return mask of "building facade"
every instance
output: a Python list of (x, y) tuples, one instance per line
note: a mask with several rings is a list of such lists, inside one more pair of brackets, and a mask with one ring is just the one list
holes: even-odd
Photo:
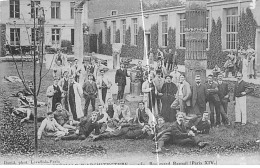
[[(160, 9), (152, 10), (148, 10), (143, 12), (137, 12), (125, 14), (121, 14), (114, 16), (110, 16), (99, 18), (94, 19), (94, 28), (97, 35), (100, 31), (105, 32), (106, 28), (111, 27), (111, 43), (115, 43), (115, 33), (118, 28), (120, 31), (120, 43), (125, 43), (125, 34), (126, 28), (130, 27), (131, 31), (131, 45), (136, 45), (137, 32), (139, 27), (143, 27), (145, 31), (146, 40), (147, 48), (149, 51), (151, 40), (151, 29), (152, 25), (158, 23), (158, 45), (163, 48), (168, 46), (168, 40), (167, 39), (168, 35), (168, 31), (170, 27), (176, 30), (176, 47), (179, 49), (185, 49), (185, 6), (179, 6)], [(216, 22), (219, 17), (222, 22), (221, 36), (222, 42), (222, 48), (224, 51), (235, 50), (237, 49), (238, 37), (238, 25), (239, 19), (241, 12), (246, 10), (246, 8), (252, 6), (252, 11), (256, 20), (258, 25), (260, 24), (260, 12), (258, 11), (260, 8), (260, 1), (258, 0), (254, 1), (250, 0), (212, 0), (207, 3), (207, 22), (208, 38), (210, 33), (212, 20), (213, 18)], [(258, 27), (256, 34), (256, 44), (257, 56), (256, 61), (259, 67), (260, 61), (260, 27)], [(103, 43), (105, 43), (105, 38), (106, 34), (103, 32)]]

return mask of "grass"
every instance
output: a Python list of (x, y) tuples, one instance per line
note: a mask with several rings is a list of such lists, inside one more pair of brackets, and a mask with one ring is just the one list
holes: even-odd
[[(259, 144), (255, 143), (255, 140), (260, 138), (260, 112), (259, 114), (260, 106), (260, 99), (258, 98), (247, 96), (248, 124), (242, 127), (233, 125), (228, 128), (223, 126), (211, 130), (209, 135), (204, 135), (203, 139), (211, 143), (211, 145), (201, 150), (193, 147), (182, 147), (174, 145), (165, 146), (171, 150), (162, 156), (164, 157), (158, 157), (162, 160), (169, 158), (183, 158), (183, 155), (192, 157), (201, 156), (211, 156), (215, 158), (218, 153), (222, 156), (229, 155), (235, 156), (238, 155), (246, 155), (251, 156), (256, 154), (259, 155)], [(44, 137), (39, 142), (39, 150), (44, 151), (48, 151), (66, 148), (77, 148), (80, 146), (100, 145), (105, 148), (107, 152), (103, 158), (102, 156), (103, 161), (111, 161), (113, 160), (136, 164), (140, 162), (140, 161), (149, 160), (156, 162), (157, 156), (151, 153), (155, 146), (153, 142), (148, 140), (137, 140), (109, 139), (95, 142), (91, 142), (89, 138), (81, 142), (77, 140), (73, 141), (61, 141), (55, 142), (53, 138), (48, 138)], [(18, 76), (15, 68), (14, 63), (9, 63), (0, 63), (0, 74), (1, 80), (5, 76)], [(52, 84), (51, 70), (43, 80), (40, 93), (38, 97), (38, 101), (47, 101), (47, 98), (45, 94), (48, 86)], [(23, 88), (22, 83), (9, 83), (2, 81), (0, 81), (1, 86), (5, 91), (7, 95), (11, 95), (11, 93), (15, 93)], [(32, 80), (33, 72), (33, 64), (27, 61), (24, 65), (24, 75), (26, 80)], [(228, 115), (231, 121), (234, 122), (234, 105), (229, 102), (228, 111)], [(33, 142), (34, 133), (33, 124), (24, 124)], [(134, 116), (137, 106), (137, 102), (126, 102), (130, 107), (132, 116)], [(41, 116), (46, 114), (46, 107), (38, 108), (38, 115)], [(9, 97), (10, 100), (14, 106), (16, 106), (17, 98)], [(94, 162), (95, 157), (89, 159), (83, 158), (82, 162)], [(44, 67), (43, 73), (44, 75), (47, 71)], [(20, 69), (22, 63), (18, 63)], [(41, 126), (39, 122), (37, 126)], [(62, 159), (58, 157), (55, 159)], [(65, 163), (66, 159), (62, 161)]]

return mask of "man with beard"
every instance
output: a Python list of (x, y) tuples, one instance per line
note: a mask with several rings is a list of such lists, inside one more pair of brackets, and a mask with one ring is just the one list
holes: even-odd
[(171, 104), (173, 103), (175, 99), (175, 95), (178, 89), (176, 85), (171, 81), (171, 77), (172, 76), (168, 75), (166, 77), (166, 82), (164, 83), (161, 91), (163, 95), (161, 99), (162, 101), (162, 105), (161, 116), (164, 117), (165, 121), (168, 122), (173, 122), (175, 119), (176, 114), (176, 110), (172, 108), (171, 109)]
[(165, 84), (164, 78), (161, 77), (161, 71), (159, 70), (156, 71), (156, 76), (154, 80), (153, 80), (155, 87), (155, 98), (156, 104), (154, 105), (158, 107), (154, 110), (157, 110), (156, 114), (160, 114), (161, 112), (162, 105), (161, 100), (161, 98), (163, 94), (161, 92), (164, 82)]
[(61, 103), (62, 90), (58, 84), (59, 80), (59, 78), (55, 77), (54, 80), (54, 84), (48, 87), (47, 90), (46, 94), (48, 98), (47, 108), (47, 112), (54, 112), (56, 110), (56, 106), (55, 108), (56, 103)]
[(195, 134), (192, 130), (187, 130), (185, 126), (184, 125), (184, 121), (185, 113), (181, 112), (178, 112), (176, 115), (176, 120), (171, 127), (163, 131), (157, 135), (158, 139), (158, 148), (152, 153), (161, 153), (162, 151), (162, 147), (163, 147), (165, 143), (171, 143), (181, 145), (185, 145), (190, 144), (194, 146), (198, 146), (200, 148), (204, 148), (204, 147), (209, 144), (206, 142), (202, 142)]
[(84, 114), (82, 108), (81, 102), (81, 98), (83, 94), (83, 92), (82, 88), (79, 83), (75, 82), (75, 77), (72, 75), (70, 75), (69, 78), (68, 99), (69, 111), (70, 113), (71, 111), (74, 120), (79, 120), (82, 116), (83, 118)]
[(116, 107), (115, 112), (113, 118), (114, 119), (120, 124), (123, 123), (128, 123), (132, 118), (131, 119), (131, 114), (129, 106), (125, 105), (125, 101), (124, 100), (120, 100), (120, 105)]
[(200, 75), (196, 75), (195, 78), (195, 82), (196, 82), (192, 87), (191, 89), (192, 93), (192, 104), (193, 114), (200, 115), (200, 117), (205, 110), (206, 112), (206, 103), (207, 93), (207, 89), (205, 85), (201, 83), (201, 79)]
[(56, 140), (60, 140), (58, 139), (65, 140), (85, 140), (95, 129), (95, 134), (100, 134), (99, 125), (97, 122), (97, 114), (96, 112), (92, 112), (91, 117), (90, 119), (85, 116), (81, 122), (79, 123), (79, 127), (74, 134), (66, 136), (62, 136), (61, 138), (57, 138)]

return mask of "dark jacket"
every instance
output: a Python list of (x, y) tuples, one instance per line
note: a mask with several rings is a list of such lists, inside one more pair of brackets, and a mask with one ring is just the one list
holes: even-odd
[(246, 92), (246, 95), (254, 91), (254, 89), (249, 85), (250, 84), (242, 80), (240, 83), (236, 82), (235, 84), (234, 93), (233, 99), (235, 102), (235, 97), (239, 97), (246, 96), (241, 94), (242, 92)]
[(202, 122), (202, 117), (196, 117), (192, 119), (191, 119), (188, 124), (187, 127), (187, 128), (191, 129), (191, 127), (195, 126), (201, 135), (202, 134), (208, 134), (210, 129), (210, 122), (209, 120), (203, 121)]
[(214, 82), (211, 84), (208, 82), (207, 81), (206, 86), (208, 95), (207, 96), (207, 101), (209, 101), (213, 102), (217, 101), (219, 102), (220, 100), (218, 94), (218, 84)]
[(80, 122), (79, 127), (79, 134), (81, 135), (85, 135), (87, 138), (94, 129), (96, 134), (100, 134), (99, 125), (97, 122), (98, 121), (92, 122), (91, 118), (87, 119), (85, 119)]
[(221, 85), (219, 82), (218, 85), (218, 95), (220, 99), (220, 101), (228, 101), (229, 102), (230, 101), (229, 98), (223, 98), (227, 95), (229, 95), (228, 83), (227, 85), (227, 83), (222, 81)]
[(84, 82), (84, 83), (82, 87), (83, 88), (83, 92), (84, 96), (96, 95), (97, 93), (97, 86), (95, 82), (89, 83), (91, 82), (88, 81)]
[(184, 125), (184, 123), (181, 125), (180, 126), (176, 120), (170, 128), (171, 130), (171, 134), (173, 138), (173, 142), (174, 140), (183, 139), (189, 138), (188, 133), (188, 131)]
[(197, 86), (197, 84), (194, 84), (192, 87), (192, 107), (194, 107), (196, 103), (201, 107), (206, 107), (207, 89), (206, 86), (202, 84), (199, 85), (201, 86)]
[(126, 84), (126, 78), (128, 75), (127, 76), (127, 71), (125, 68), (124, 70), (118, 69), (116, 72), (115, 79), (115, 83), (118, 83), (118, 86), (125, 86)]

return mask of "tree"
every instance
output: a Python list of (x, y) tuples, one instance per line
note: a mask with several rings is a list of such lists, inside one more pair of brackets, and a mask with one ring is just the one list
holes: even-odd
[(176, 31), (174, 27), (174, 29), (170, 27), (169, 26), (168, 35), (168, 44), (167, 48), (170, 49), (174, 50), (173, 51), (173, 53), (176, 49)]
[(120, 43), (120, 31), (119, 28), (116, 32), (116, 37), (115, 41), (116, 43)]
[(151, 47), (153, 50), (153, 52), (157, 52), (155, 51), (159, 48), (158, 43), (158, 23), (156, 23), (152, 25), (151, 28)]
[(131, 44), (131, 31), (130, 26), (129, 26), (126, 32), (126, 35), (125, 44), (130, 46)]

